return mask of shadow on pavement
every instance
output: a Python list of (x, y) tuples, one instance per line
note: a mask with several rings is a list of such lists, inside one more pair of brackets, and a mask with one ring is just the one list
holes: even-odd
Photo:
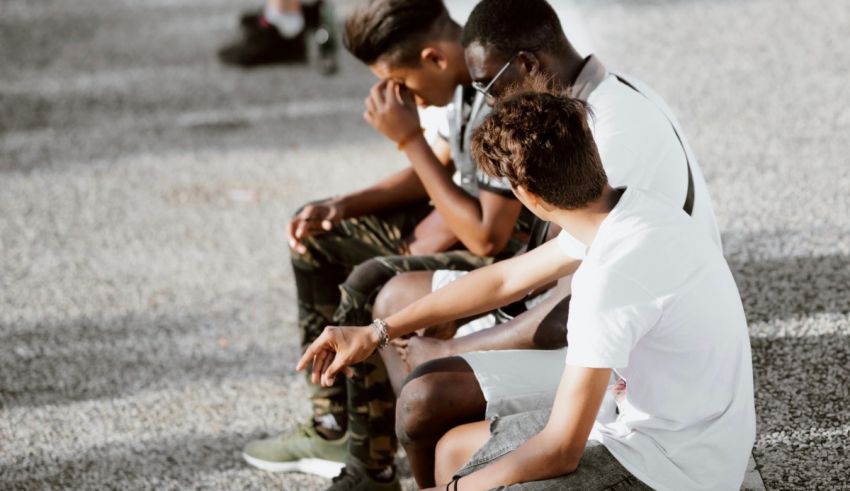
[(767, 260), (747, 261), (730, 261), (730, 267), (734, 275), (743, 300), (749, 323), (784, 319), (822, 313), (850, 313), (850, 297), (847, 293), (847, 285), (850, 285), (850, 257), (842, 255), (826, 255), (810, 257), (791, 257)]
[(280, 376), (295, 362), (284, 355), (292, 350), (282, 345), (275, 351), (273, 341), (263, 345), (252, 344), (244, 347), (230, 346), (230, 339), (236, 339), (244, 326), (223, 314), (219, 316), (183, 315), (134, 315), (112, 319), (76, 320), (60, 324), (38, 324), (28, 328), (0, 325), (0, 345), (7, 347), (0, 356), (0, 407), (48, 405), (103, 398), (114, 398), (140, 391), (179, 386), (189, 382), (216, 380), (235, 377)]

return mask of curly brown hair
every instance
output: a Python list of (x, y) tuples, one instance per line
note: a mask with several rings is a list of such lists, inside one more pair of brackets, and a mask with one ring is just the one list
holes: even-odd
[(539, 197), (548, 204), (564, 209), (579, 209), (600, 197), (608, 180), (587, 120), (593, 115), (585, 102), (558, 93), (521, 90), (502, 98), (488, 118), (474, 131), (471, 148), (473, 157), (484, 172), (494, 177), (506, 177), (514, 188), (521, 186)]

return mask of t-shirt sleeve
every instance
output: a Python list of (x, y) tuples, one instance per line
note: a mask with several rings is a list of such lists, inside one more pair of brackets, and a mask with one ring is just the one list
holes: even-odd
[(594, 368), (623, 368), (628, 366), (630, 353), (638, 342), (661, 317), (661, 309), (657, 300), (633, 280), (615, 274), (595, 271), (582, 271), (581, 288), (574, 285), (567, 328), (568, 348), (566, 365)]
[(512, 199), (516, 199), (509, 182), (506, 178), (496, 178), (488, 175), (480, 169), (477, 169), (476, 174), (476, 178), (479, 190), (491, 192)]
[(574, 259), (583, 260), (586, 254), (586, 246), (566, 231), (562, 229), (556, 238), (558, 246), (565, 255)]
[(453, 111), (450, 104), (442, 107), (436, 107), (432, 106), (424, 109), (419, 109), (421, 125), (425, 129), (426, 139), (431, 142), (438, 137), (448, 141), (450, 136), (450, 131), (449, 114)]

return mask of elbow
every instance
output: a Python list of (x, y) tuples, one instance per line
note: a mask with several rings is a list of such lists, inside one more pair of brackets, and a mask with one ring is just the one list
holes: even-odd
[(479, 239), (473, 240), (466, 244), (469, 251), (479, 256), (486, 257), (495, 256), (503, 251), (507, 244), (509, 239), (502, 239), (494, 237), (484, 237)]
[(580, 455), (578, 458), (567, 452), (560, 451), (555, 453), (550, 460), (551, 464), (549, 468), (552, 477), (562, 476), (570, 474), (576, 471), (579, 465), (580, 459)]
[(562, 464), (560, 467), (561, 474), (564, 475), (570, 474), (576, 471), (579, 465), (579, 461), (580, 459), (569, 456), (562, 460)]
[(585, 448), (585, 445), (570, 445), (561, 440), (554, 441), (550, 440), (551, 450), (548, 455), (552, 470), (554, 475), (566, 475), (575, 472), (578, 467)]
[(478, 256), (487, 257), (493, 256), (498, 253), (493, 243), (487, 242), (482, 242), (478, 243), (473, 243), (468, 246), (469, 251)]

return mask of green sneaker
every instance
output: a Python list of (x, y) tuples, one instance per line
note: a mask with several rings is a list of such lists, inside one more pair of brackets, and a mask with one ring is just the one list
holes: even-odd
[(401, 487), (397, 474), (394, 470), (392, 480), (385, 482), (377, 481), (370, 477), (366, 470), (358, 465), (349, 462), (342, 470), (338, 476), (333, 478), (332, 484), (326, 491), (401, 491)]
[(260, 469), (272, 472), (300, 472), (312, 474), (327, 478), (337, 476), (344, 466), (344, 462), (348, 455), (348, 446), (349, 438), (348, 433), (336, 440), (326, 440), (317, 433), (312, 421), (298, 427), (294, 431), (263, 439), (251, 441), (243, 448), (243, 458), (251, 465)]

